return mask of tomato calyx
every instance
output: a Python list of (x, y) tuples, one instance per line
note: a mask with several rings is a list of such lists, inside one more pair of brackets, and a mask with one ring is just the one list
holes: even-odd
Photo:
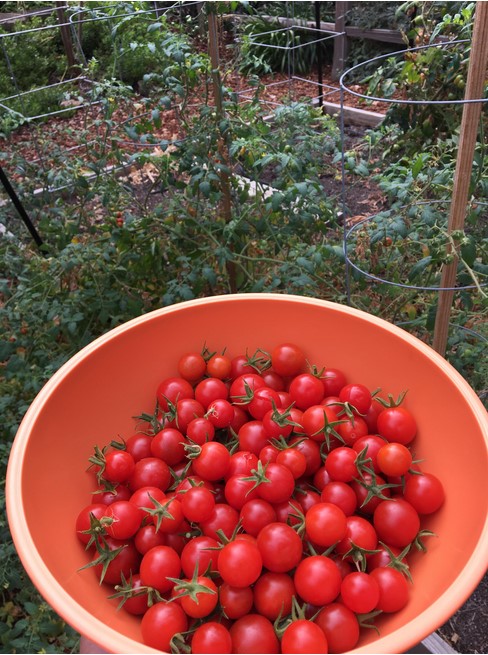
[(372, 629), (376, 631), (379, 636), (380, 632), (377, 626), (375, 625), (374, 620), (375, 618), (383, 613), (382, 610), (374, 610), (368, 613), (360, 614), (356, 615), (359, 625), (362, 628), (368, 629)]
[(351, 548), (343, 555), (343, 559), (351, 558), (353, 562), (358, 570), (362, 572), (366, 572), (367, 560), (367, 556), (375, 554), (379, 552), (379, 549), (367, 549), (357, 545), (351, 540)]
[(254, 396), (254, 391), (253, 389), (246, 380), (243, 380), (244, 394), (238, 395), (232, 397), (232, 403), (239, 406), (244, 406), (248, 405), (253, 400)]
[(183, 597), (186, 596), (190, 597), (197, 605), (199, 602), (198, 594), (208, 594), (215, 595), (217, 592), (204, 583), (197, 581), (206, 578), (206, 576), (199, 575), (197, 566), (194, 571), (191, 579), (185, 579), (168, 577), (167, 579), (175, 583), (173, 590), (176, 594), (168, 601), (170, 602)]
[(388, 483), (378, 484), (376, 474), (373, 472), (369, 472), (366, 478), (362, 471), (360, 471), (360, 477), (354, 479), (367, 491), (366, 496), (360, 506), (362, 508), (368, 504), (374, 497), (384, 500), (388, 500), (391, 498), (384, 494), (383, 490), (400, 486), (395, 483)]
[(156, 402), (155, 409), (152, 415), (144, 412), (139, 415), (132, 417), (136, 420), (144, 423), (148, 423), (150, 427), (150, 431), (142, 431), (142, 433), (147, 435), (152, 436), (158, 433), (163, 428), (164, 420), (161, 419), (161, 410), (158, 402)]
[(136, 588), (133, 585), (132, 573), (130, 574), (129, 579), (126, 578), (123, 572), (121, 572), (121, 583), (114, 586), (115, 593), (107, 597), (110, 599), (121, 599), (117, 608), (119, 611), (127, 600), (140, 596), (147, 595), (148, 608), (156, 602), (160, 602), (164, 600), (159, 591), (152, 587), (142, 585)]
[(110, 564), (128, 545), (124, 544), (114, 549), (109, 546), (103, 535), (94, 541), (99, 556), (79, 569), (79, 571), (87, 569), (92, 567), (102, 565), (99, 582), (102, 584), (108, 568)]
[(247, 352), (246, 350), (247, 364), (256, 370), (256, 372), (260, 374), (267, 370), (271, 368), (271, 354), (264, 350), (258, 348), (252, 356), (248, 356)]
[(343, 444), (345, 445), (345, 441), (341, 435), (337, 431), (335, 427), (346, 422), (345, 420), (330, 421), (327, 416), (325, 410), (323, 414), (324, 418), (324, 425), (316, 431), (310, 435), (314, 440), (318, 435), (323, 435), (323, 440), (326, 447), (328, 452), (331, 448), (331, 438), (335, 438)]
[(277, 636), (280, 640), (288, 627), (296, 621), (303, 620), (312, 621), (321, 609), (319, 609), (313, 617), (309, 618), (306, 611), (307, 607), (306, 602), (302, 607), (299, 603), (295, 595), (292, 595), (292, 604), (290, 613), (284, 617), (281, 616), (281, 612), (275, 620), (273, 624), (274, 629)]
[(156, 532), (158, 532), (164, 519), (175, 520), (174, 515), (168, 510), (168, 506), (173, 502), (173, 498), (170, 499), (162, 503), (157, 500), (150, 495), (152, 494), (148, 494), (149, 499), (150, 499), (154, 506), (153, 508), (145, 507), (140, 508), (153, 517), (157, 517), (156, 524)]
[(114, 519), (110, 517), (105, 517), (97, 518), (91, 511), (89, 515), (90, 521), (90, 525), (89, 529), (82, 531), (82, 534), (90, 535), (90, 538), (86, 545), (85, 550), (89, 550), (94, 543), (97, 544), (99, 539), (103, 537), (107, 533), (106, 526), (111, 525)]
[(390, 560), (386, 566), (394, 569), (405, 575), (410, 582), (413, 582), (409, 566), (406, 562), (405, 559), (411, 548), (411, 544), (409, 544), (396, 556), (386, 543), (380, 541), (379, 543), (385, 550), (388, 554)]
[(423, 542), (423, 538), (431, 536), (437, 536), (437, 534), (429, 530), (424, 529), (419, 531), (413, 542), (418, 551), (427, 552), (427, 548)]
[(269, 483), (272, 481), (266, 477), (266, 470), (269, 464), (269, 462), (263, 465), (262, 461), (258, 460), (257, 468), (252, 469), (251, 472), (252, 475), (242, 478), (245, 481), (254, 482), (254, 485), (246, 492), (246, 496), (248, 495), (255, 489), (264, 483)]
[(390, 408), (397, 407), (401, 405), (407, 393), (407, 389), (399, 394), (396, 400), (394, 399), (393, 395), (389, 393), (386, 400), (376, 395), (375, 398), (384, 408)]

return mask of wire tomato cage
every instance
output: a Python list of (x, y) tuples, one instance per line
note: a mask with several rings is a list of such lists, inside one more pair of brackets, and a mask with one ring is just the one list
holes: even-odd
[[(346, 265), (346, 280), (347, 302), (351, 302), (351, 278), (363, 279), (373, 284), (383, 284), (418, 293), (435, 293), (446, 291), (462, 293), (477, 291), (485, 295), (484, 289), (488, 286), (486, 278), (486, 262), (479, 261), (474, 250), (486, 240), (486, 224), (488, 203), (475, 197), (470, 197), (466, 211), (470, 221), (467, 230), (466, 258), (460, 253), (455, 286), (442, 286), (440, 280), (442, 267), (449, 259), (448, 246), (454, 244), (447, 230), (447, 219), (452, 198), (445, 199), (420, 197), (409, 204), (396, 203), (387, 209), (354, 221), (348, 217), (347, 199), (348, 193), (346, 178), (347, 174), (345, 149), (343, 145), (341, 155), (341, 176), (343, 219), (343, 248)], [(378, 56), (351, 67), (342, 74), (339, 81), (341, 92), (341, 134), (344, 135), (344, 107), (346, 94), (350, 94), (368, 103), (388, 103), (390, 110), (397, 104), (405, 109), (454, 106), (462, 107), (467, 104), (488, 103), (488, 98), (462, 99), (444, 99), (392, 97), (363, 93), (351, 87), (350, 76), (365, 67), (376, 68), (387, 59), (393, 61), (397, 58), (415, 58), (416, 54), (431, 49), (446, 49), (469, 44), (470, 40), (461, 39), (428, 44)], [(487, 337), (472, 329), (449, 322), (449, 326), (483, 342), (488, 342)], [(419, 319), (397, 322), (402, 326), (418, 326)], [(378, 265), (382, 258), (383, 266)]]

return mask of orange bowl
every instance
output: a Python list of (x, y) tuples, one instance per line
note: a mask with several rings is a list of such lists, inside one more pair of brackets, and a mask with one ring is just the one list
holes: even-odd
[(416, 457), (425, 460), (424, 468), (442, 479), (447, 499), (441, 510), (424, 524), (438, 535), (428, 539), (428, 553), (415, 559), (412, 566), (414, 585), (411, 601), (402, 612), (378, 620), (380, 635), (370, 629), (353, 653), (403, 653), (447, 621), (475, 589), (486, 569), (488, 537), (488, 496), (485, 489), (488, 476), (488, 416), (476, 394), (451, 365), (424, 343), (388, 322), (348, 307), (305, 297), (271, 294), (243, 294), (200, 299), (167, 307), (135, 319), (103, 335), (70, 359), (44, 386), (25, 415), (13, 445), (7, 473), (7, 510), (13, 539), (25, 569), (47, 602), (77, 631), (111, 653), (155, 652), (141, 643), (139, 620), (117, 609), (117, 601), (108, 601), (105, 585), (99, 585), (92, 570), (78, 571), (88, 559), (75, 534), (74, 521), (81, 508), (90, 502), (93, 480), (85, 471), (95, 444), (102, 446), (114, 438), (132, 435), (135, 415), (153, 411), (156, 386), (165, 376), (175, 375), (179, 355), (188, 350), (201, 350), (204, 343), (216, 351), (225, 348), (232, 355), (258, 348), (269, 349), (281, 342), (294, 342), (301, 346), (312, 364), (344, 369), (350, 380), (397, 395), (408, 388), (405, 404), (416, 416), (419, 432), (414, 443)]

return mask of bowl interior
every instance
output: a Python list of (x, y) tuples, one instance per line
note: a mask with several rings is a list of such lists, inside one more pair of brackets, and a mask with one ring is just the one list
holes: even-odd
[(258, 348), (267, 350), (284, 341), (299, 343), (311, 363), (344, 369), (349, 379), (396, 395), (408, 389), (405, 404), (415, 415), (420, 430), (414, 444), (415, 455), (424, 461), (423, 468), (441, 477), (448, 497), (442, 510), (424, 524), (439, 536), (428, 539), (428, 554), (415, 559), (413, 570), (414, 586), (411, 602), (402, 612), (379, 621), (380, 635), (370, 630), (355, 652), (403, 652), (440, 626), (461, 606), (480, 580), (486, 567), (488, 496), (483, 492), (488, 474), (488, 432), (486, 412), (470, 387), (443, 358), (404, 331), (356, 310), (323, 301), (292, 296), (268, 294), (252, 294), (191, 301), (157, 311), (123, 325), (92, 343), (69, 361), (43, 388), (24, 418), (12, 450), (7, 479), (7, 508), (14, 541), (27, 572), (48, 602), (73, 627), (111, 652), (153, 652), (140, 643), (139, 621), (116, 609), (117, 601), (107, 601), (107, 587), (98, 584), (93, 570), (78, 571), (88, 560), (74, 533), (74, 520), (81, 508), (89, 502), (94, 480), (86, 471), (95, 444), (102, 446), (115, 438), (128, 437), (134, 432), (134, 415), (154, 411), (155, 389), (164, 377), (175, 374), (179, 357), (184, 351), (201, 350), (204, 343), (215, 351), (225, 348), (231, 356)]

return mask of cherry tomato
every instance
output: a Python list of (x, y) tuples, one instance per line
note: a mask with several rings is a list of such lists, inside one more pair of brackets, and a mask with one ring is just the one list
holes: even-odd
[(122, 450), (113, 450), (105, 455), (105, 467), (103, 473), (103, 478), (113, 483), (120, 483), (125, 482), (129, 479), (135, 468), (135, 462), (133, 457), (129, 452)]
[(268, 524), (262, 528), (257, 537), (257, 545), (262, 557), (263, 566), (270, 571), (275, 572), (286, 572), (291, 570), (300, 562), (303, 550), (303, 546), (301, 538), (289, 525), (278, 522)]
[(353, 650), (359, 641), (360, 633), (360, 627), (356, 614), (342, 603), (338, 602), (334, 602), (322, 608), (313, 621), (318, 624), (325, 634), (328, 642), (329, 652), (334, 653), (345, 653)]
[(331, 546), (340, 541), (345, 537), (347, 528), (346, 516), (342, 509), (336, 505), (325, 502), (320, 502), (309, 509), (305, 517), (305, 527), (308, 538), (314, 543), (320, 546), (327, 547)]
[(273, 624), (265, 617), (255, 613), (251, 613), (236, 620), (230, 629), (232, 641), (232, 652), (239, 654), (252, 654), (257, 653), (262, 654), (275, 653), (279, 653), (279, 642), (274, 630)]
[(305, 366), (306, 362), (305, 356), (302, 350), (297, 345), (290, 343), (282, 343), (275, 347), (271, 353), (271, 362), (273, 370), (280, 375), (285, 377), (294, 376), (300, 373)]
[(206, 418), (213, 424), (215, 428), (226, 428), (230, 426), (234, 418), (235, 409), (228, 400), (222, 398), (211, 401), (207, 407)]
[(219, 542), (215, 538), (203, 535), (192, 538), (184, 547), (181, 552), (181, 567), (185, 576), (191, 578), (195, 572), (202, 574), (210, 570), (216, 573), (217, 569), (218, 550)]
[(410, 597), (410, 590), (407, 580), (401, 572), (391, 567), (386, 566), (373, 569), (370, 574), (379, 586), (379, 599), (376, 605), (376, 609), (389, 613), (400, 611), (407, 605)]
[(412, 455), (409, 449), (401, 443), (391, 442), (381, 447), (377, 454), (377, 463), (380, 470), (387, 476), (401, 476), (406, 474), (412, 464)]
[(369, 573), (358, 571), (347, 574), (342, 581), (340, 590), (342, 602), (350, 609), (357, 614), (369, 613), (375, 609), (380, 599), (380, 591), (378, 583)]
[(103, 503), (93, 503), (84, 507), (79, 513), (76, 519), (75, 526), (77, 537), (82, 543), (87, 544), (91, 538), (91, 534), (83, 534), (90, 529), (91, 525), (90, 517), (93, 516), (94, 519), (99, 519), (103, 517), (107, 509), (107, 505)]
[(253, 590), (250, 586), (246, 587), (234, 587), (223, 581), (219, 589), (219, 597), (220, 605), (226, 617), (230, 619), (236, 619), (249, 613), (253, 606), (254, 598)]
[(254, 585), (254, 605), (257, 612), (274, 622), (281, 614), (281, 617), (287, 616), (291, 611), (293, 598), (296, 593), (295, 586), (292, 578), (288, 573), (267, 571), (262, 574)]
[(380, 435), (389, 441), (397, 442), (404, 445), (408, 445), (415, 438), (417, 431), (417, 425), (413, 416), (408, 410), (403, 407), (391, 407), (383, 409), (379, 414), (377, 418), (377, 430)]
[(247, 410), (254, 419), (262, 420), (268, 411), (281, 407), (281, 400), (278, 392), (266, 386), (264, 386), (255, 390), (251, 399), (246, 408)]
[(170, 377), (163, 380), (159, 385), (156, 392), (157, 401), (162, 411), (165, 412), (169, 411), (171, 405), (175, 405), (177, 401), (186, 398), (194, 398), (194, 391), (192, 385), (188, 381), (183, 378), (175, 377)]
[(347, 379), (345, 375), (341, 370), (334, 368), (325, 368), (322, 373), (321, 376), (322, 383), (324, 387), (324, 396), (338, 396), (341, 390), (347, 383)]
[(372, 396), (370, 390), (365, 385), (358, 383), (349, 383), (340, 390), (339, 395), (341, 402), (348, 403), (355, 412), (361, 415), (365, 415), (368, 411), (372, 402)]
[(182, 432), (174, 428), (165, 428), (155, 434), (150, 443), (150, 451), (152, 456), (163, 460), (170, 466), (174, 466), (183, 460), (185, 456), (185, 446), (188, 442)]
[(414, 540), (418, 533), (420, 528), (420, 519), (418, 513), (410, 503), (400, 498), (388, 500), (383, 500), (376, 508), (373, 515), (373, 523), (379, 538), (382, 542), (399, 547), (403, 547), (409, 544)]
[(216, 608), (218, 601), (218, 595), (217, 588), (212, 579), (206, 576), (197, 576), (195, 580), (191, 579), (182, 579), (182, 584), (187, 583), (190, 589), (193, 584), (199, 585), (199, 590), (194, 590), (193, 594), (187, 594), (176, 591), (176, 595), (178, 598), (182, 608), (187, 616), (198, 619), (208, 616)]
[(301, 477), (305, 473), (307, 466), (307, 461), (305, 455), (295, 448), (287, 448), (278, 452), (276, 459), (276, 463), (283, 465), (290, 470), (295, 480)]
[(168, 488), (172, 480), (171, 472), (168, 465), (161, 459), (154, 457), (150, 457), (142, 459), (135, 463), (134, 469), (128, 481), (129, 487), (133, 492), (139, 488), (148, 486), (157, 487), (164, 491)]
[(281, 653), (312, 653), (323, 654), (328, 652), (328, 643), (325, 634), (317, 623), (313, 623), (306, 619), (297, 619), (287, 626), (282, 636), (281, 649)]
[(188, 620), (186, 614), (178, 603), (162, 601), (156, 603), (149, 608), (142, 618), (141, 625), (141, 631), (144, 643), (153, 648), (163, 652), (171, 652), (170, 643), (175, 634), (182, 633), (188, 629)]
[(322, 606), (332, 602), (337, 598), (341, 589), (342, 578), (339, 569), (334, 561), (329, 557), (318, 555), (312, 555), (301, 560), (296, 569), (293, 578), (297, 593), (303, 601), (316, 606)]
[(143, 516), (143, 512), (134, 504), (127, 500), (123, 501), (117, 501), (109, 505), (106, 509), (105, 516), (112, 521), (106, 527), (107, 533), (115, 539), (128, 539), (134, 535), (138, 530), (141, 524)]
[(359, 475), (357, 467), (357, 454), (355, 450), (349, 447), (337, 447), (329, 453), (325, 462), (325, 468), (330, 477), (331, 480), (338, 480), (344, 482), (350, 482)]
[(132, 456), (135, 462), (143, 458), (152, 456), (151, 447), (153, 437), (147, 434), (137, 433), (127, 439), (126, 444), (126, 449)]
[(143, 555), (140, 565), (140, 573), (142, 582), (146, 586), (152, 587), (162, 593), (171, 590), (175, 583), (168, 578), (178, 578), (181, 571), (181, 562), (180, 558), (173, 548), (164, 545), (154, 547)]
[(192, 460), (192, 468), (195, 474), (206, 480), (213, 481), (221, 479), (226, 475), (230, 462), (230, 455), (229, 451), (222, 443), (215, 441), (210, 441), (201, 445), (200, 454)]
[(212, 515), (215, 504), (214, 494), (208, 489), (202, 486), (191, 488), (181, 495), (181, 505), (183, 514), (188, 521), (193, 522), (197, 522), (208, 519)]
[(262, 528), (270, 523), (276, 522), (277, 517), (276, 512), (272, 505), (268, 502), (260, 498), (251, 499), (247, 499), (240, 509), (240, 520), (242, 527), (246, 533), (256, 537)]
[(202, 378), (206, 371), (207, 364), (202, 354), (197, 352), (188, 352), (180, 357), (177, 368), (180, 376), (191, 383), (194, 383)]
[(232, 361), (230, 357), (224, 354), (220, 354), (216, 353), (207, 361), (206, 368), (207, 375), (210, 377), (217, 378), (223, 380), (229, 378), (231, 374), (232, 366)]
[(209, 621), (197, 627), (191, 638), (191, 651), (194, 655), (201, 654), (230, 654), (232, 651), (232, 639), (229, 630), (221, 623), (214, 621)]
[(419, 475), (412, 475), (406, 482), (403, 496), (415, 509), (420, 515), (429, 514), (437, 511), (443, 505), (445, 498), (445, 494), (443, 486), (440, 480), (435, 475), (425, 472)]
[(263, 564), (260, 551), (255, 543), (245, 540), (236, 540), (228, 543), (219, 551), (218, 560), (218, 570), (223, 580), (233, 587), (247, 587), (253, 584), (258, 578), (261, 573)]
[(297, 408), (304, 410), (314, 405), (318, 405), (324, 397), (324, 387), (322, 381), (317, 377), (309, 373), (304, 373), (294, 377), (290, 383), (288, 390), (292, 401)]
[(320, 498), (322, 502), (331, 503), (338, 506), (343, 511), (346, 516), (351, 516), (355, 512), (357, 504), (356, 494), (350, 485), (341, 481), (329, 481), (322, 489)]
[(226, 538), (230, 539), (237, 526), (239, 518), (239, 514), (236, 509), (224, 503), (216, 503), (212, 514), (209, 519), (200, 522), (199, 527), (205, 535), (213, 537), (214, 539), (221, 540), (218, 531), (222, 531)]

